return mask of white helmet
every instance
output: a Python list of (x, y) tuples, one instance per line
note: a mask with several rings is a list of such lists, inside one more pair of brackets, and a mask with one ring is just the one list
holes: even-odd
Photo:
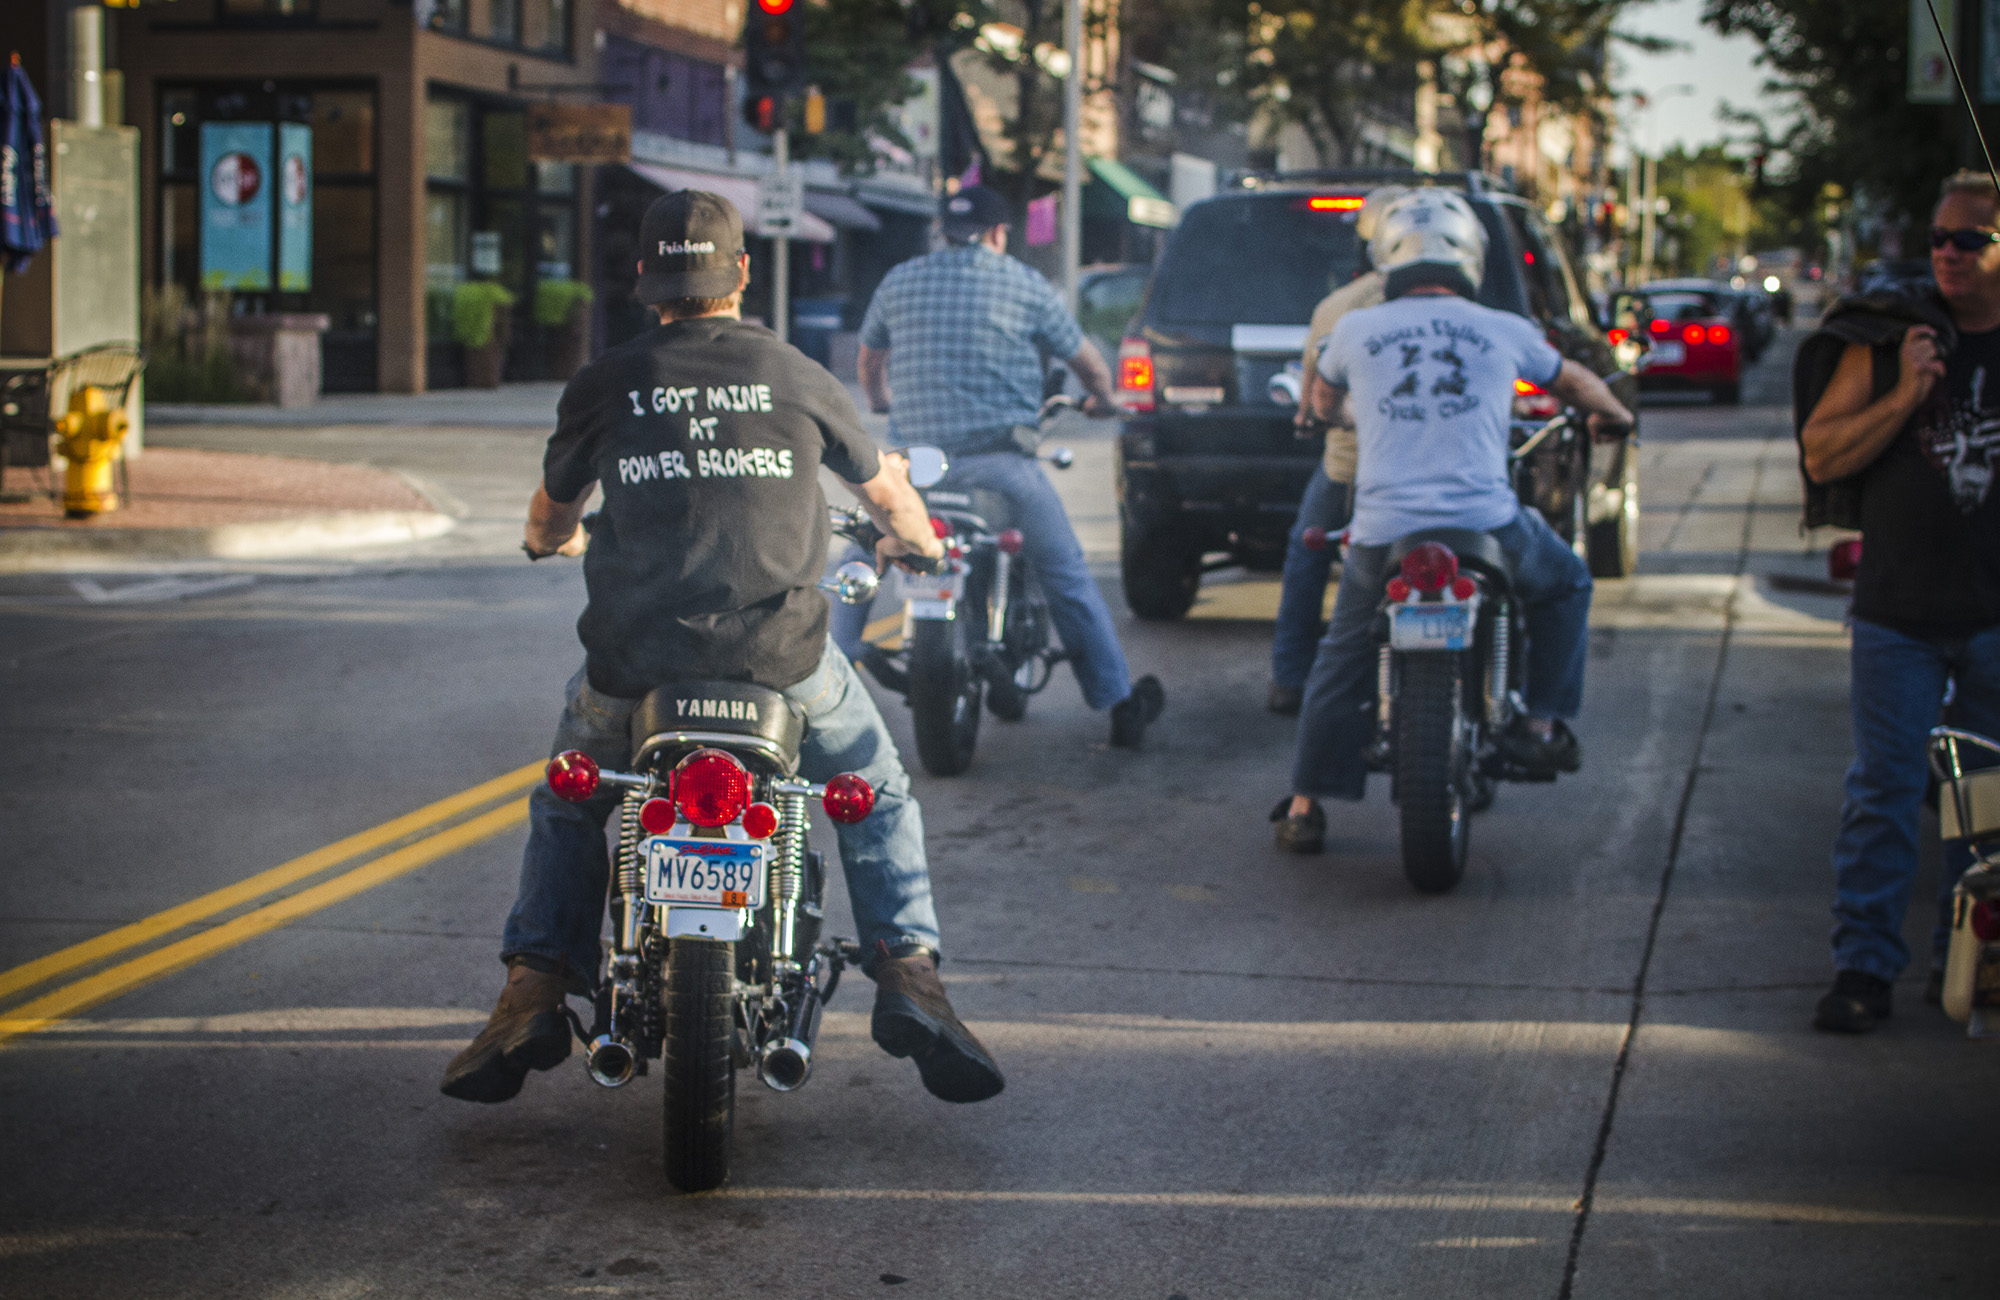
[[(1456, 271), (1465, 283), (1449, 285), (1474, 298), (1483, 275), (1487, 242), (1484, 228), (1466, 200), (1454, 191), (1421, 187), (1398, 196), (1380, 210), (1368, 250), (1376, 269), (1391, 278), (1391, 298), (1408, 289), (1411, 279), (1427, 279), (1431, 284), (1457, 280)], [(1442, 279), (1422, 277), (1419, 267), (1445, 273)]]

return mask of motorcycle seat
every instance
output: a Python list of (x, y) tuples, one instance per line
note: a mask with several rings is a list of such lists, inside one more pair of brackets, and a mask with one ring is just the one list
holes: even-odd
[(1421, 530), (1398, 539), (1391, 547), (1390, 559), (1392, 564), (1398, 562), (1412, 549), (1423, 542), (1436, 542), (1446, 546), (1457, 556), (1462, 566), (1477, 571), (1498, 583), (1503, 590), (1511, 588), (1511, 571), (1502, 547), (1491, 534), (1477, 530), (1456, 528), (1435, 528)]
[(742, 737), (784, 771), (793, 771), (805, 730), (804, 708), (780, 692), (746, 682), (694, 680), (664, 684), (647, 693), (633, 712), (629, 728), (636, 755), (642, 758), (661, 750), (669, 761), (708, 742), (690, 739), (690, 733)]
[(985, 488), (954, 488), (948, 480), (923, 492), (926, 502), (935, 513), (973, 516), (989, 532), (995, 533), (1014, 526), (1014, 507), (1010, 499), (1001, 493)]

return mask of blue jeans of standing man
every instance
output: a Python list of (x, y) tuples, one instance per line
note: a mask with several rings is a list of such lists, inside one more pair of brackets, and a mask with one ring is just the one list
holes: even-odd
[[(1852, 621), (1851, 712), (1856, 757), (1846, 776), (1841, 823), (1831, 854), (1837, 890), (1831, 946), (1837, 970), (1858, 970), (1892, 982), (1911, 961), (1902, 931), (1918, 866), (1920, 813), (1928, 779), (1927, 734), (1939, 721), (1947, 680), (1954, 684), (1949, 717), (1954, 727), (2000, 738), (2000, 627), (1961, 638), (1917, 638), (1855, 617)], [(1964, 846), (1946, 845), (1940, 882), (1932, 956), (1941, 965), (1947, 942), (1951, 891), (1972, 857)]]
[[(1292, 779), (1293, 794), (1359, 800), (1365, 795), (1365, 750), (1375, 729), (1376, 659), (1373, 626), (1386, 580), (1391, 547), (1386, 545), (1349, 546), (1334, 611), (1311, 668), (1300, 714)], [(1592, 583), (1587, 567), (1534, 510), (1524, 506), (1513, 521), (1493, 531), (1511, 570), (1514, 594), (1523, 604), (1527, 637), (1524, 700), (1529, 714), (1540, 717), (1571, 719), (1581, 710)]]
[[(875, 706), (847, 660), (829, 641), (815, 672), (783, 693), (803, 706), (808, 723), (800, 754), (800, 774), (817, 783), (843, 771), (859, 773), (875, 789), (876, 803), (868, 819), (835, 827), (851, 905), (863, 950), (874, 951), (878, 940), (889, 944), (916, 943), (938, 950), (939, 939), (928, 874), (921, 813), (897, 750)], [(609, 874), (605, 824), (620, 802), (617, 790), (607, 790), (582, 805), (561, 801), (543, 783), (530, 794), (530, 828), (517, 899), (505, 925), (501, 957), (534, 954), (595, 979)], [(638, 701), (607, 696), (592, 688), (581, 668), (570, 681), (552, 752), (579, 749), (604, 767), (623, 770), (634, 752), (628, 721)]]
[[(1272, 681), (1278, 686), (1302, 689), (1311, 668), (1320, 634), (1325, 591), (1337, 550), (1334, 537), (1350, 519), (1349, 485), (1330, 480), (1321, 466), (1316, 466), (1305, 490), (1288, 541), (1283, 567), (1280, 600), (1272, 646)], [(1316, 550), (1307, 547), (1303, 536), (1309, 527), (1319, 527), (1328, 535), (1323, 546)]]
[[(1132, 691), (1129, 671), (1109, 610), (1057, 494), (1036, 459), (1015, 453), (953, 456), (948, 476), (937, 487), (954, 492), (981, 489), (1001, 494), (1011, 502), (1025, 551), (1047, 600), (1055, 630), (1089, 707), (1102, 711), (1125, 699)], [(852, 658), (861, 655), (866, 608), (834, 604), (830, 630), (836, 643)]]

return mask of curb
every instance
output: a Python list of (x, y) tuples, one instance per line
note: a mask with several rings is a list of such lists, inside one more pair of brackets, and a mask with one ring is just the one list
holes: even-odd
[(88, 530), (51, 527), (0, 528), (0, 572), (83, 570), (121, 561), (165, 563), (211, 560), (279, 560), (338, 553), (352, 549), (416, 542), (439, 537), (455, 528), (456, 521), (444, 514), (427, 511), (347, 511), (199, 528), (121, 529)]

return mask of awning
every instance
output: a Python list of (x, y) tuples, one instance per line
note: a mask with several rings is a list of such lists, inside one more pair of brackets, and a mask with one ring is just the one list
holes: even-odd
[(876, 215), (854, 199), (843, 194), (817, 192), (808, 190), (803, 198), (807, 212), (822, 218), (836, 227), (873, 232), (881, 230), (882, 222)]
[[(760, 234), (754, 227), (758, 204), (758, 187), (754, 179), (688, 171), (651, 164), (634, 162), (626, 164), (629, 170), (650, 184), (669, 192), (684, 189), (696, 189), (720, 195), (735, 205), (744, 217), (747, 233)], [(797, 228), (789, 234), (791, 238), (810, 242), (829, 243), (836, 239), (834, 227), (809, 210), (802, 214)]]
[(1115, 160), (1092, 157), (1085, 160), (1090, 170), (1112, 193), (1099, 198), (1086, 192), (1084, 208), (1087, 216), (1105, 216), (1129, 221), (1134, 224), (1160, 228), (1171, 228), (1179, 220), (1175, 206), (1139, 175)]

